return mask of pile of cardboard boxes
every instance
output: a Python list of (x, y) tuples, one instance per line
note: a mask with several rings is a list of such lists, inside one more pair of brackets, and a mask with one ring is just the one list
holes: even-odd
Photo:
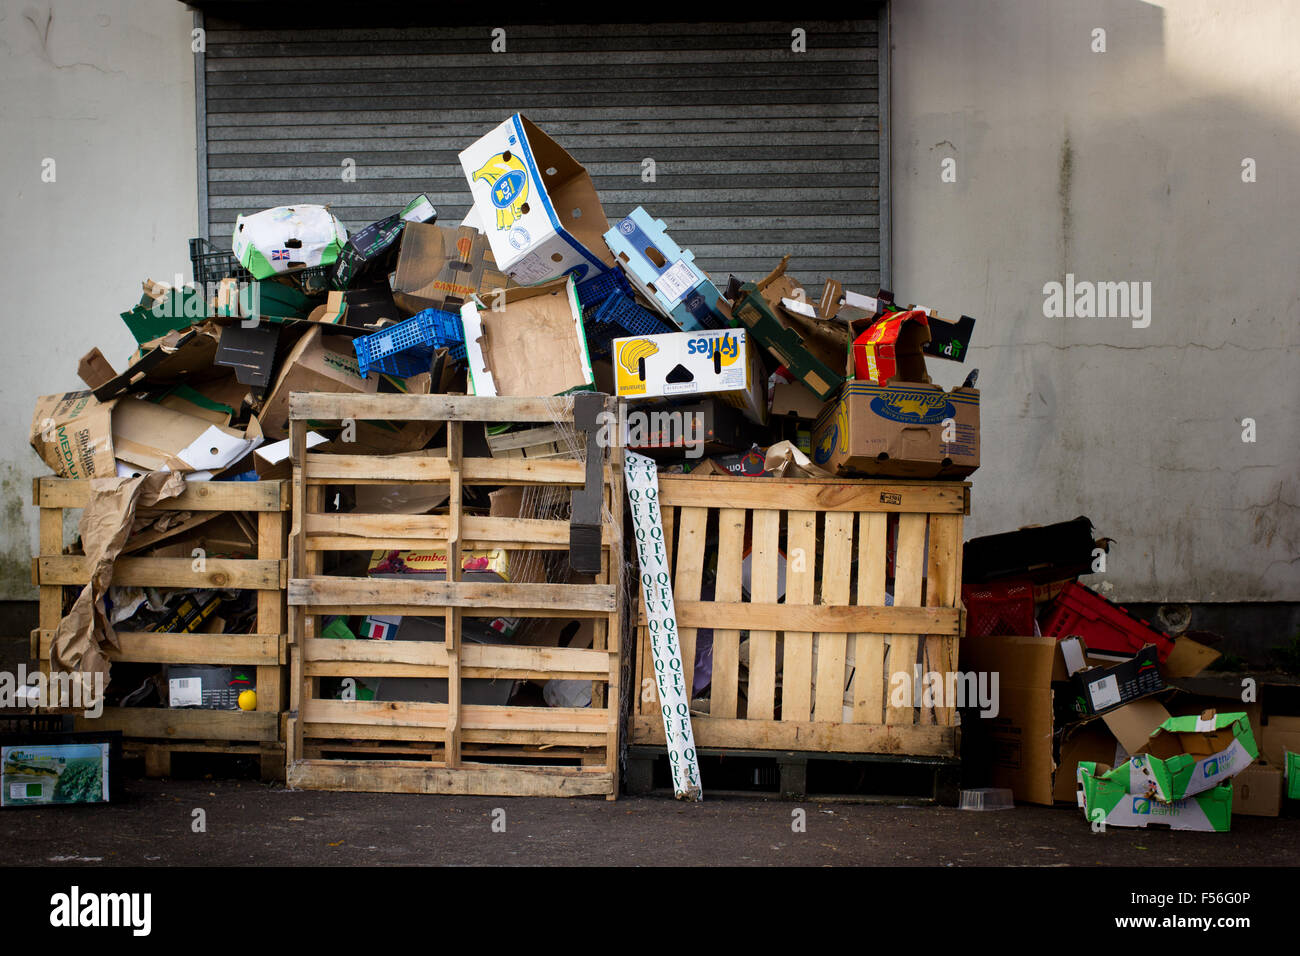
[[(58, 476), (80, 479), (182, 471), (190, 482), (263, 479), (288, 475), (287, 406), (293, 391), (550, 396), (594, 389), (626, 398), (625, 445), (657, 459), (661, 469), (756, 478), (775, 475), (961, 479), (980, 463), (980, 397), (972, 370), (951, 390), (931, 382), (927, 360), (965, 364), (976, 320), (897, 302), (889, 290), (853, 291), (834, 278), (807, 290), (787, 270), (789, 255), (763, 277), (711, 278), (648, 210), (638, 206), (610, 224), (587, 170), (540, 128), (516, 113), (459, 153), (473, 204), (463, 223), (445, 226), (424, 196), (352, 235), (326, 208), (303, 204), (240, 216), (228, 252), (192, 242), (193, 282), (145, 282), (142, 299), (122, 316), (139, 347), (120, 371), (93, 349), (77, 368), (85, 388), (38, 399), (31, 444)], [(1217, 655), (1205, 647), (1156, 632), (1075, 582), (1106, 547), (1085, 518), (968, 543), (963, 594), (971, 619), (962, 654), (974, 669), (1001, 673), (1000, 715), (974, 721), (967, 740), (983, 741), (991, 774), (1024, 801), (1080, 800), (1090, 817), (1125, 826), (1157, 819), (1177, 827), (1224, 829), (1231, 811), (1277, 810), (1284, 763), (1300, 751), (1300, 728), (1270, 723), (1259, 764), (1260, 716), (1236, 707), (1164, 709), (1172, 680), (1196, 674)], [(314, 450), (417, 454), (435, 439), (433, 424), (368, 421), (310, 435)], [(481, 436), (495, 455), (546, 458), (572, 453), (556, 428), (497, 428)], [(411, 573), (418, 554), (376, 554), (371, 573)], [(443, 498), (393, 495), (393, 510), (429, 514)], [(389, 639), (398, 621), (367, 620), (360, 636)], [(149, 539), (150, 549), (179, 546), (165, 535)]]
[(1225, 683), (1214, 696), (1196, 691), (1199, 676), (1220, 654), (1189, 636), (1165, 634), (1076, 580), (1100, 568), (1111, 542), (1093, 537), (1091, 521), (1082, 516), (1072, 521), (973, 539), (965, 547), (963, 598), (968, 610), (968, 633), (961, 646), (962, 668), (999, 674), (998, 707), (985, 713), (971, 711), (963, 725), (967, 768), (984, 782), (1011, 789), (1018, 801), (1038, 804), (1077, 803), (1092, 824), (1138, 828), (1154, 824), (1185, 830), (1227, 831), (1232, 815), (1279, 816), (1287, 781), (1295, 790), (1295, 776), (1286, 774), (1286, 762), (1299, 741), (1300, 718), (1264, 714), (1251, 682)]

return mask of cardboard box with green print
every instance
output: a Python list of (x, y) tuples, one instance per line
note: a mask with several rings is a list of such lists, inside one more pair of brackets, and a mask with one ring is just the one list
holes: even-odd
[(1151, 825), (1162, 825), (1174, 830), (1210, 832), (1228, 832), (1231, 824), (1233, 789), (1229, 781), (1194, 795), (1171, 802), (1163, 802), (1131, 790), (1142, 787), (1130, 778), (1136, 773), (1128, 763), (1111, 770), (1104, 765), (1081, 760), (1078, 765), (1078, 803), (1089, 822), (1109, 826), (1144, 828)]

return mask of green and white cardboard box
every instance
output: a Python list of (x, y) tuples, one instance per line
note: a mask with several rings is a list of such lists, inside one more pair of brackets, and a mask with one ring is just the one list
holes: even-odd
[(258, 280), (295, 269), (331, 264), (335, 262), (348, 237), (346, 228), (325, 206), (311, 204), (276, 207), (246, 216), (238, 215), (232, 238), (232, 251), (241, 264)]
[(1134, 773), (1130, 778), (1134, 792), (1153, 793), (1159, 800), (1170, 802), (1210, 790), (1247, 767), (1259, 754), (1247, 716), (1244, 712), (1201, 716), (1193, 715), (1168, 718), (1151, 736), (1151, 742), (1145, 753), (1132, 756), (1129, 763)]
[(1144, 828), (1152, 824), (1168, 826), (1172, 829), (1209, 832), (1227, 832), (1230, 828), (1232, 801), (1232, 783), (1226, 782), (1194, 796), (1170, 802), (1163, 802), (1131, 789), (1142, 790), (1143, 784), (1130, 779), (1136, 774), (1129, 762), (1108, 772), (1099, 774), (1097, 763), (1081, 761), (1077, 766), (1078, 802), (1090, 823), (1102, 821), (1109, 826)]

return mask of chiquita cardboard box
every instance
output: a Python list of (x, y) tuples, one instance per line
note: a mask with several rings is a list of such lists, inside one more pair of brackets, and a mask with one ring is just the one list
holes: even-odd
[(476, 226), (486, 232), (499, 270), (520, 284), (533, 285), (570, 273), (577, 282), (614, 267), (614, 260), (603, 239), (609, 226), (590, 177), (583, 166), (523, 115), (515, 114), (458, 154), (473, 195)]
[(614, 360), (616, 394), (632, 399), (695, 396), (713, 394), (739, 409), (754, 422), (762, 424), (766, 413), (761, 366), (745, 329), (728, 329), (674, 333), (615, 339), (610, 346)]
[(836, 400), (826, 407), (812, 432), (813, 463), (836, 474), (920, 478), (957, 478), (972, 474), (979, 466), (979, 390), (959, 387), (946, 392), (937, 385), (901, 383), (880, 385), (851, 380), (843, 385)]

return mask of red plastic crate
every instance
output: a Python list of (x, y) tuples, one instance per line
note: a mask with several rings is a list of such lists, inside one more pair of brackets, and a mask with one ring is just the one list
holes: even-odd
[(1007, 579), (975, 585), (962, 585), (962, 599), (967, 611), (967, 636), (974, 637), (1003, 636), (1028, 636), (1034, 634), (1034, 585), (1025, 579)]
[(1164, 662), (1173, 648), (1173, 639), (1083, 585), (1073, 581), (1061, 592), (1043, 624), (1043, 633), (1059, 639), (1071, 635), (1079, 635), (1090, 650), (1129, 654), (1135, 653), (1148, 643), (1156, 645), (1160, 662)]

